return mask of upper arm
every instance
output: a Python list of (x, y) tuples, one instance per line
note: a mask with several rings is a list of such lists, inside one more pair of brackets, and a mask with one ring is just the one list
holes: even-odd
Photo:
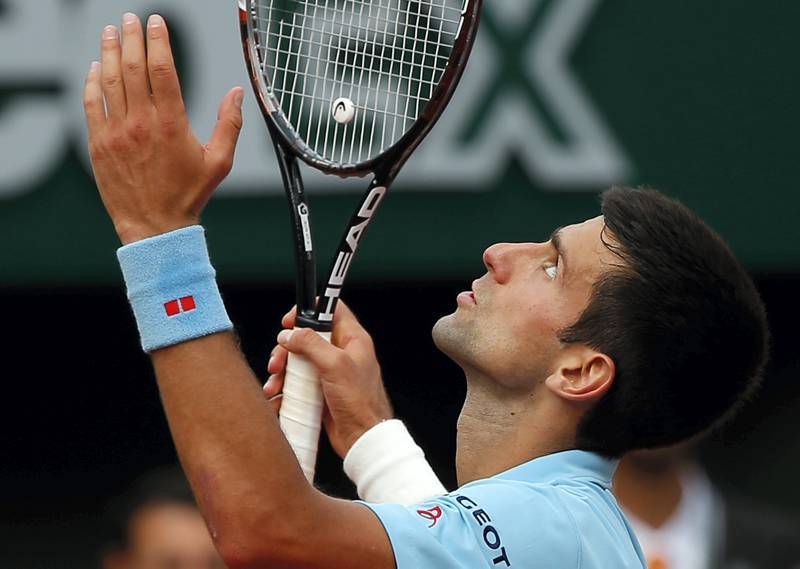
[(456, 569), (485, 568), (487, 559), (502, 556), (504, 550), (496, 552), (483, 546), (477, 538), (482, 530), (483, 517), (479, 515), (475, 522), (454, 497), (445, 496), (431, 500), (422, 505), (406, 507), (396, 504), (366, 504), (334, 499), (315, 492), (316, 496), (301, 510), (295, 512), (296, 516), (281, 533), (289, 538), (277, 541), (274, 534), (270, 540), (271, 552), (265, 551), (261, 560), (269, 560), (267, 566), (310, 569), (336, 568), (347, 569)]
[(395, 559), (388, 535), (381, 522), (371, 510), (360, 503), (332, 498), (316, 492), (308, 508), (301, 507), (286, 516), (293, 518), (291, 531), (287, 532), (285, 542), (271, 545), (278, 551), (265, 552), (271, 563), (281, 567), (311, 569), (327, 569), (331, 567), (346, 569), (395, 569)]
[(263, 547), (270, 547), (258, 561), (268, 561), (267, 566), (310, 569), (335, 567), (345, 569), (461, 569), (524, 566), (548, 567), (553, 566), (574, 567), (579, 564), (579, 547), (574, 528), (551, 491), (528, 487), (524, 489), (495, 484), (460, 489), (455, 493), (429, 500), (420, 505), (406, 507), (395, 504), (365, 504), (334, 499), (315, 491), (309, 499), (296, 502), (297, 506), (282, 522), (276, 519), (269, 539), (265, 539)]

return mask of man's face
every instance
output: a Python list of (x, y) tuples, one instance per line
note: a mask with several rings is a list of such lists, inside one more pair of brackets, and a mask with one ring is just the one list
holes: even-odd
[(550, 374), (556, 357), (562, 347), (558, 339), (558, 333), (576, 321), (588, 303), (594, 283), (617, 259), (602, 242), (603, 217), (596, 218), (560, 229), (552, 240), (542, 243), (495, 244), (486, 250), (483, 259), (489, 272), (473, 283), (472, 291), (459, 295), (456, 312), (439, 320), (433, 330), (434, 340), (438, 347), (468, 372), (474, 371), (512, 389), (528, 390)]
[(129, 524), (129, 549), (125, 556), (125, 569), (223, 569), (224, 565), (215, 549), (206, 525), (197, 509), (192, 507), (178, 504), (163, 504), (143, 508), (134, 515)]

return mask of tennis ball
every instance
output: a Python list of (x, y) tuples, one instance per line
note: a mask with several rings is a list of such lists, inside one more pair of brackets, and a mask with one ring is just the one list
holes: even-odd
[(340, 97), (333, 102), (332, 109), (332, 114), (335, 121), (341, 124), (346, 124), (351, 122), (355, 115), (355, 107), (353, 102), (348, 98), (344, 97)]

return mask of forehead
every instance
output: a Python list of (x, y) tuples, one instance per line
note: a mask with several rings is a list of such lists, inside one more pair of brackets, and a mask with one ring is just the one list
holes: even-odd
[(563, 227), (559, 232), (569, 269), (573, 272), (578, 272), (588, 277), (594, 277), (606, 266), (612, 263), (615, 258), (614, 254), (605, 246), (604, 241), (608, 242), (611, 238), (610, 234), (605, 229), (604, 216), (597, 216), (583, 222)]
[(584, 248), (598, 245), (602, 245), (601, 234), (605, 227), (604, 216), (598, 216), (575, 224), (567, 225), (561, 228), (559, 232), (562, 239), (569, 240), (574, 246)]

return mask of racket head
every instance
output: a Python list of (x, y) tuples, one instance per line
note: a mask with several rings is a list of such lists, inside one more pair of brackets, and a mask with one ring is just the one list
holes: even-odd
[[(390, 180), (430, 130), (450, 100), (461, 77), (476, 35), (482, 0), (239, 0), (239, 17), (245, 57), (254, 91), (271, 133), (290, 152), (319, 171), (346, 177), (384, 171), (383, 176)], [(355, 104), (355, 118), (349, 123), (337, 123), (332, 116), (333, 105), (344, 97)]]

